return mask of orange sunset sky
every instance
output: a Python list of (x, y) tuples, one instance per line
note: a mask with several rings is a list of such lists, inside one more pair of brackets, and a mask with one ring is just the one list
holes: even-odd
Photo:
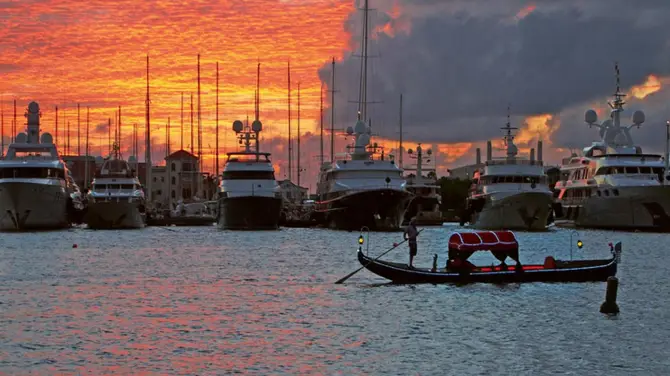
[[(0, 2), (0, 90), (4, 115), (5, 147), (9, 141), (13, 99), (18, 101), (19, 130), (26, 121), (22, 116), (29, 101), (34, 100), (40, 104), (42, 112), (42, 129), (55, 134), (55, 106), (59, 106), (59, 128), (57, 140), (61, 153), (65, 153), (65, 124), (70, 123), (70, 147), (66, 154), (77, 154), (77, 103), (81, 104), (81, 152), (84, 153), (86, 108), (90, 107), (90, 135), (91, 155), (107, 154), (107, 121), (115, 118), (115, 109), (122, 106), (122, 149), (125, 157), (130, 155), (133, 124), (138, 124), (140, 137), (140, 161), (143, 157), (146, 54), (151, 58), (151, 105), (153, 160), (162, 162), (165, 152), (165, 126), (171, 118), (171, 151), (180, 149), (180, 98), (185, 93), (184, 148), (190, 150), (190, 93), (194, 94), (194, 107), (197, 111), (197, 55), (201, 54), (201, 97), (204, 167), (212, 172), (215, 141), (215, 63), (220, 63), (220, 153), (237, 150), (230, 123), (236, 119), (252, 118), (257, 62), (261, 62), (261, 119), (265, 125), (264, 140), (274, 140), (265, 149), (272, 152), (278, 179), (286, 176), (287, 92), (287, 61), (291, 60), (293, 130), (297, 125), (297, 86), (301, 88), (301, 132), (317, 133), (319, 124), (319, 98), (321, 86), (317, 70), (333, 58), (339, 60), (353, 49), (344, 22), (355, 9), (353, 0), (265, 0), (133, 1), (12, 0)], [(546, 124), (552, 115), (541, 115), (526, 119), (527, 124), (517, 137), (521, 143), (539, 135), (550, 136)], [(318, 139), (305, 136), (302, 156), (310, 179), (315, 178)], [(470, 143), (434, 145), (444, 155), (440, 163), (452, 162), (472, 148)], [(518, 17), (524, 17), (534, 10), (534, 5), (519, 9)], [(386, 5), (392, 18), (403, 9)], [(329, 129), (328, 102), (325, 98), (325, 127)], [(391, 148), (396, 146), (396, 141), (376, 139)], [(344, 140), (338, 139), (336, 152), (344, 151)], [(407, 147), (415, 147), (411, 135), (406, 135)], [(393, 34), (389, 26), (377, 31)], [(351, 124), (337, 124), (336, 128), (341, 129)], [(639, 89), (642, 97), (649, 90)], [(440, 165), (441, 172), (445, 173), (446, 165)]]

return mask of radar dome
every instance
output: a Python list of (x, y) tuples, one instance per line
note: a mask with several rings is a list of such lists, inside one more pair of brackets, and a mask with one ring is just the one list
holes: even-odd
[(252, 122), (252, 130), (255, 132), (260, 132), (262, 129), (262, 124), (259, 119)]
[(632, 122), (637, 125), (639, 125), (645, 122), (645, 116), (644, 112), (638, 110), (634, 112), (632, 116)]
[(128, 160), (129, 163), (135, 163), (137, 160), (138, 159), (134, 156), (130, 156)]
[(409, 154), (413, 154), (413, 148), (412, 150), (411, 148), (407, 150), (408, 155)]
[(27, 141), (27, 135), (24, 133), (22, 132), (16, 135), (15, 142), (18, 143), (26, 143)]
[(39, 106), (37, 103), (33, 101), (28, 106), (28, 111), (34, 113), (38, 113), (39, 111)]
[(427, 152), (427, 153), (429, 156), (432, 155), (432, 149), (428, 149)]
[(359, 120), (356, 124), (354, 130), (357, 133), (361, 134), (366, 133), (367, 128), (365, 124), (362, 120)]
[(368, 145), (370, 141), (370, 137), (367, 135), (363, 134), (358, 137), (357, 142), (356, 141), (357, 146), (366, 146)]
[(40, 143), (45, 144), (53, 144), (53, 138), (51, 134), (46, 132), (41, 135)]
[(234, 132), (238, 133), (242, 131), (244, 127), (242, 122), (239, 120), (237, 120), (233, 122), (233, 128)]
[(346, 132), (348, 135), (352, 135), (354, 132), (354, 131), (353, 127), (349, 126), (348, 128), (347, 126)]
[(591, 109), (590, 109), (586, 111), (585, 116), (585, 122), (589, 124), (593, 124), (597, 122), (597, 114), (595, 110)]

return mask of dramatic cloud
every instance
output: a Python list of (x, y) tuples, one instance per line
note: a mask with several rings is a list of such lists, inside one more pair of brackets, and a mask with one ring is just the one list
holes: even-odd
[[(570, 136), (588, 134), (588, 127), (583, 122), (583, 113), (593, 102), (600, 103), (615, 91), (614, 62), (619, 61), (622, 88), (645, 84), (651, 74), (661, 77), (670, 74), (670, 31), (664, 23), (670, 13), (670, 1), (644, 1), (632, 3), (621, 0), (563, 1), (460, 1), (400, 0), (391, 5), (371, 3), (380, 10), (371, 14), (371, 30), (375, 30), (374, 39), (370, 44), (370, 54), (381, 56), (370, 60), (368, 100), (384, 103), (368, 106), (368, 117), (372, 118), (374, 131), (387, 138), (398, 138), (398, 105), (400, 94), (404, 94), (405, 133), (407, 138), (438, 143), (475, 142), (502, 136), (499, 129), (506, 122), (507, 104), (511, 105), (512, 120), (516, 126), (523, 125), (527, 117), (552, 115), (543, 133), (557, 140), (555, 146), (584, 145)], [(355, 122), (356, 108), (347, 102), (358, 98), (360, 58), (348, 55), (336, 64), (336, 77), (346, 77), (336, 81), (336, 116), (342, 128)], [(361, 33), (361, 12), (351, 14), (344, 26), (353, 33)], [(651, 95), (642, 100), (631, 100), (630, 111), (653, 103)], [(323, 82), (330, 83), (330, 64), (325, 64), (319, 72)], [(580, 125), (567, 125), (565, 120), (578, 121), (574, 116), (560, 114), (564, 111), (573, 112), (578, 110)], [(356, 48), (359, 43), (354, 37), (349, 43)], [(657, 110), (651, 110), (649, 116), (660, 116)]]

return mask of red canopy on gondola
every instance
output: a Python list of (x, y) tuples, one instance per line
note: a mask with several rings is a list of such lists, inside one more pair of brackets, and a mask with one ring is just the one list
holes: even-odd
[(513, 232), (509, 231), (477, 231), (475, 232), (457, 232), (451, 235), (449, 242), (449, 258), (453, 259), (457, 257), (465, 260), (473, 253), (477, 251), (489, 251), (497, 258), (502, 261), (508, 256), (518, 262), (518, 251), (519, 245)]

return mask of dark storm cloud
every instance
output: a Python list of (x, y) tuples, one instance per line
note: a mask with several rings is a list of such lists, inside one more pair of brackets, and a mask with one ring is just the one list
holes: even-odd
[[(670, 14), (670, 1), (641, 1), (634, 4), (620, 0), (562, 1), (536, 1), (532, 4), (524, 1), (453, 1), (405, 0), (400, 3), (406, 13), (393, 22), (401, 23), (403, 18), (412, 26), (409, 34), (398, 30), (393, 37), (380, 32), (371, 49), (380, 54), (381, 59), (373, 59), (369, 85), (373, 97), (367, 99), (384, 101), (370, 110), (376, 130), (381, 136), (397, 138), (398, 98), (403, 92), (406, 130), (407, 137), (436, 142), (457, 142), (481, 140), (500, 136), (498, 128), (504, 124), (507, 104), (511, 104), (513, 115), (524, 116), (547, 113), (557, 114), (566, 109), (595, 100), (601, 101), (615, 89), (613, 62), (618, 60), (622, 74), (622, 87), (642, 84), (649, 74), (664, 75), (670, 73), (670, 30), (660, 22)], [(336, 101), (337, 116), (341, 129), (355, 120), (355, 107), (346, 102), (358, 97), (359, 58), (349, 56), (336, 65), (337, 88)], [(346, 28), (358, 33), (360, 12), (347, 19)], [(330, 83), (330, 63), (320, 70), (322, 81)], [(387, 22), (389, 17), (375, 17), (376, 22)], [(524, 8), (528, 8), (530, 13), (517, 17)]]

